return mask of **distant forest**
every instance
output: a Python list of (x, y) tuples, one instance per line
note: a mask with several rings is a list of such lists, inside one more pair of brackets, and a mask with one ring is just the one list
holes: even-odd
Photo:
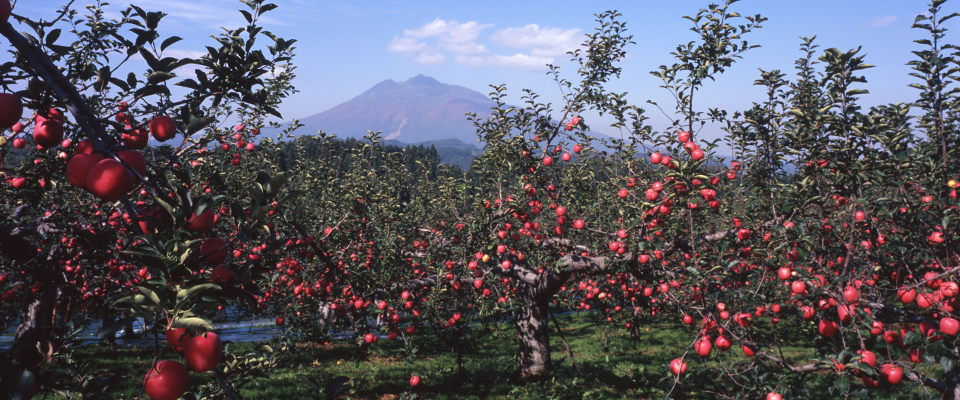
[[(365, 140), (350, 138), (344, 140), (336, 139), (329, 142), (326, 148), (321, 147), (324, 142), (308, 136), (304, 136), (286, 143), (281, 152), (278, 165), (282, 170), (286, 170), (295, 165), (297, 161), (307, 159), (314, 159), (322, 157), (339, 157), (358, 147), (368, 144)], [(403, 155), (403, 163), (408, 170), (415, 173), (426, 172), (430, 178), (436, 177), (441, 164), (450, 164), (443, 168), (446, 175), (462, 176), (468, 172), (457, 163), (445, 160), (435, 146), (413, 145), (400, 146), (396, 144), (380, 143), (383, 154), (394, 154), (399, 153)], [(472, 163), (474, 155), (468, 151), (461, 150), (462, 163), (468, 165)], [(345, 159), (344, 169), (348, 169), (351, 160)]]

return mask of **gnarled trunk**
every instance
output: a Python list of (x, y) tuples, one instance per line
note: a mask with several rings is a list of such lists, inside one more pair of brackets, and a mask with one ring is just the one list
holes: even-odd
[(11, 354), (13, 358), (17, 359), (33, 372), (37, 372), (44, 357), (37, 349), (37, 345), (45, 337), (44, 326), (49, 324), (54, 302), (54, 288), (47, 284), (37, 293), (33, 297), (21, 315), (20, 323), (11, 348)]
[(523, 378), (534, 379), (544, 376), (552, 370), (549, 342), (548, 311), (548, 300), (550, 296), (537, 295), (537, 291), (533, 288), (522, 284), (518, 289), (518, 300), (524, 305), (517, 316), (516, 321), (519, 337), (520, 374)]

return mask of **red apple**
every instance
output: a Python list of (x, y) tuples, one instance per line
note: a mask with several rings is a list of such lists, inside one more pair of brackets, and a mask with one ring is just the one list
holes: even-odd
[(942, 233), (943, 232), (933, 232), (928, 236), (928, 240), (933, 243), (942, 244), (945, 240)]
[(54, 147), (61, 143), (64, 135), (64, 128), (62, 123), (53, 119), (49, 119), (41, 122), (38, 121), (34, 129), (34, 139), (37, 144), (49, 148)]
[[(149, 133), (142, 129), (137, 129), (129, 132), (125, 132), (121, 134), (123, 146), (138, 150), (144, 149), (148, 145)], [(133, 127), (128, 125), (126, 128), (130, 129)]]
[(860, 361), (866, 363), (872, 367), (876, 367), (876, 358), (875, 354), (868, 350), (861, 350), (856, 352), (862, 356)]
[(189, 386), (189, 375), (187, 370), (181, 363), (174, 361), (165, 360), (160, 362), (145, 375), (144, 392), (154, 400), (175, 400), (181, 397), (185, 393)]
[(220, 283), (227, 282), (235, 278), (235, 276), (232, 270), (222, 264), (215, 267), (211, 272), (210, 278), (211, 282)]
[(945, 334), (953, 336), (957, 334), (960, 329), (960, 322), (954, 318), (947, 317), (940, 319), (940, 330)]
[(915, 300), (916, 296), (916, 290), (912, 289), (901, 288), (898, 292), (898, 297), (903, 304), (907, 304), (911, 303)]
[(859, 292), (857, 288), (853, 286), (848, 286), (843, 292), (844, 297), (847, 302), (852, 304), (858, 302), (860, 298)]
[(212, 370), (220, 362), (222, 355), (222, 344), (220, 338), (214, 332), (206, 332), (187, 341), (184, 350), (184, 357), (188, 366), (192, 371), (200, 373)]
[(708, 337), (696, 342), (695, 347), (698, 354), (702, 357), (708, 357), (710, 354), (712, 349), (712, 345)]
[(719, 335), (714, 343), (720, 351), (726, 351), (732, 346), (732, 342), (729, 338), (724, 335)]
[(199, 217), (193, 212), (188, 220), (184, 228), (188, 230), (188, 231), (204, 233), (209, 231), (212, 229), (214, 222), (214, 211), (211, 207), (203, 211)]
[(658, 152), (654, 152), (656, 153), (652, 153), (650, 157), (651, 163), (656, 164), (660, 164), (661, 160), (662, 162), (662, 157), (660, 153)]
[(687, 370), (688, 366), (682, 359), (678, 358), (671, 361), (670, 366), (670, 370), (674, 375), (679, 376), (684, 375)]
[(175, 137), (177, 133), (177, 127), (175, 121), (170, 116), (162, 115), (150, 121), (150, 130), (155, 139), (161, 142), (169, 140)]
[(112, 159), (104, 159), (95, 165), (91, 170), (86, 183), (87, 188), (90, 192), (99, 197), (104, 201), (111, 202), (119, 200), (124, 197), (134, 184), (134, 176), (119, 162)]
[[(0, 93), (0, 128), (11, 127), (19, 122), (23, 113), (23, 105), (21, 99), (16, 95), (9, 93)], [(10, 13), (10, 5), (8, 1), (0, 1), (0, 25), (3, 25)]]
[(829, 320), (821, 320), (819, 324), (819, 332), (824, 336), (828, 337), (832, 337), (836, 334), (837, 330), (837, 323)]
[(85, 139), (77, 143), (75, 150), (75, 154), (94, 154), (94, 149), (93, 142), (89, 139)]
[(705, 157), (705, 153), (700, 149), (695, 149), (690, 153), (691, 157), (694, 161), (698, 161), (704, 158)]
[(950, 298), (956, 297), (960, 292), (960, 286), (955, 282), (947, 281), (940, 284), (939, 290), (943, 297)]
[(279, 317), (275, 320), (277, 326), (283, 326), (285, 323), (285, 318), (283, 317)]
[[(142, 176), (146, 176), (146, 161), (142, 153), (136, 150), (124, 150), (116, 153), (120, 159), (131, 167)], [(134, 176), (135, 183), (139, 181), (138, 177)]]
[(209, 238), (203, 242), (200, 248), (201, 257), (209, 264), (220, 264), (224, 262), (228, 254), (227, 242), (220, 238)]
[(44, 114), (39, 114), (39, 113), (35, 115), (35, 119), (38, 124), (46, 120), (54, 120), (59, 121), (62, 125), (65, 121), (63, 113), (59, 110), (55, 108), (51, 108)]
[(806, 289), (806, 284), (802, 281), (794, 281), (791, 285), (791, 289), (794, 293), (799, 294), (803, 293)]
[(86, 190), (87, 182), (90, 172), (104, 157), (98, 154), (88, 154), (78, 153), (71, 158), (66, 167), (66, 174), (69, 182), (75, 186)]
[(168, 342), (174, 348), (179, 351), (183, 351), (186, 344), (189, 340), (195, 336), (195, 333), (187, 328), (177, 328), (175, 329), (170, 329), (166, 330), (165, 335)]
[(903, 374), (901, 369), (892, 364), (884, 364), (881, 368), (881, 374), (891, 385), (895, 385), (899, 383), (902, 379)]

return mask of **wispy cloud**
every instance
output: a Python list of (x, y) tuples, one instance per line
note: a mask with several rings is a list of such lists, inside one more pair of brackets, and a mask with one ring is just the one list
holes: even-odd
[(473, 67), (496, 66), (529, 70), (545, 70), (547, 64), (554, 63), (554, 57), (562, 55), (578, 47), (578, 39), (579, 29), (565, 29), (544, 27), (534, 24), (494, 31), (489, 37), (489, 42), (497, 47), (520, 48), (529, 53), (499, 54), (478, 41), (480, 35), (485, 29), (492, 28), (493, 24), (482, 24), (476, 21), (462, 23), (455, 21), (448, 21), (439, 18), (414, 29), (405, 29), (403, 36), (394, 37), (387, 47), (389, 51), (406, 55), (417, 63), (429, 65), (440, 65), (448, 59), (444, 53), (451, 55), (458, 64)]
[(391, 52), (399, 53), (420, 52), (427, 48), (427, 44), (419, 42), (414, 38), (410, 37), (394, 37), (393, 41), (388, 46), (388, 50)]
[(875, 28), (883, 28), (888, 27), (894, 22), (898, 19), (896, 15), (891, 15), (887, 16), (879, 17), (874, 18), (872, 22), (871, 21), (871, 26)]
[(491, 40), (506, 46), (530, 49), (533, 56), (559, 56), (578, 47), (580, 39), (578, 35), (581, 31), (580, 29), (540, 28), (537, 24), (532, 24), (517, 28), (509, 28), (497, 31), (491, 36)]
[(412, 30), (406, 29), (403, 33), (407, 36), (421, 39), (438, 35), (441, 42), (454, 43), (462, 43), (475, 41), (482, 30), (494, 26), (491, 24), (480, 24), (475, 21), (460, 23), (456, 21), (447, 22), (437, 17), (434, 21)]
[[(228, 27), (233, 28), (246, 26), (247, 22), (237, 10), (241, 9), (248, 10), (246, 6), (231, 0), (209, 0), (197, 1), (175, 0), (139, 0), (135, 1), (119, 1), (104, 8), (105, 14), (108, 18), (117, 19), (121, 18), (120, 11), (133, 4), (148, 12), (155, 11), (161, 11), (167, 14), (160, 27), (175, 28), (194, 27), (198, 26), (207, 29), (216, 29), (222, 27)], [(282, 19), (272, 17), (269, 13), (259, 18), (258, 25), (271, 26), (289, 26), (290, 24)]]

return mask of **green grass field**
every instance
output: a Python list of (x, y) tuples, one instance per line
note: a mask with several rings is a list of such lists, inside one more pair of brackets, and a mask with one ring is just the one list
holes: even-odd
[[(339, 376), (351, 377), (352, 390), (344, 397), (355, 399), (393, 399), (408, 394), (410, 374), (420, 375), (422, 382), (413, 393), (421, 398), (444, 399), (663, 399), (674, 381), (667, 379), (667, 364), (685, 351), (694, 333), (680, 324), (653, 323), (641, 329), (642, 338), (633, 342), (623, 330), (606, 334), (603, 326), (592, 323), (582, 315), (568, 315), (558, 319), (580, 365), (581, 373), (576, 371), (552, 323), (551, 343), (555, 372), (552, 378), (538, 382), (525, 382), (517, 378), (516, 334), (511, 324), (496, 325), (480, 341), (479, 347), (462, 353), (463, 370), (459, 371), (456, 353), (428, 340), (426, 335), (412, 339), (419, 350), (410, 363), (404, 355), (402, 342), (382, 340), (366, 352), (359, 352), (355, 343), (335, 342), (325, 345), (299, 343), (286, 352), (277, 352), (288, 358), (278, 363), (278, 367), (267, 372), (270, 378), (256, 378), (239, 388), (242, 399), (297, 399), (310, 394), (310, 388), (297, 377), (300, 373), (323, 383)], [(116, 348), (98, 345), (85, 347), (75, 353), (76, 359), (93, 363), (91, 367), (113, 382), (108, 391), (115, 399), (135, 399), (139, 393), (142, 377), (153, 358), (153, 348)], [(691, 386), (722, 393), (730, 390), (731, 381), (724, 376), (713, 376), (701, 367), (718, 365), (715, 351), (710, 361), (702, 361), (694, 354), (688, 356), (689, 371), (672, 393), (671, 398), (718, 398), (716, 394), (694, 391)], [(829, 390), (835, 380), (830, 371), (792, 376), (802, 390), (796, 389), (789, 398), (835, 398)], [(720, 355), (729, 375), (738, 375), (741, 383), (759, 379), (740, 373), (754, 359), (745, 357), (736, 344), (732, 349)], [(814, 351), (807, 347), (786, 346), (782, 354), (793, 363), (802, 363), (814, 356)], [(870, 390), (868, 398), (916, 398), (923, 392), (919, 387), (903, 394), (882, 388)], [(233, 354), (247, 354), (258, 349), (258, 345), (239, 343), (228, 346)], [(781, 324), (777, 332), (789, 342), (791, 332), (798, 338), (799, 325)], [(180, 356), (168, 346), (164, 346), (159, 359), (179, 360)], [(191, 374), (195, 387), (209, 381), (210, 376)], [(850, 377), (851, 393), (863, 389), (859, 379)], [(41, 399), (59, 398), (46, 393)], [(770, 388), (757, 390), (755, 398)]]

